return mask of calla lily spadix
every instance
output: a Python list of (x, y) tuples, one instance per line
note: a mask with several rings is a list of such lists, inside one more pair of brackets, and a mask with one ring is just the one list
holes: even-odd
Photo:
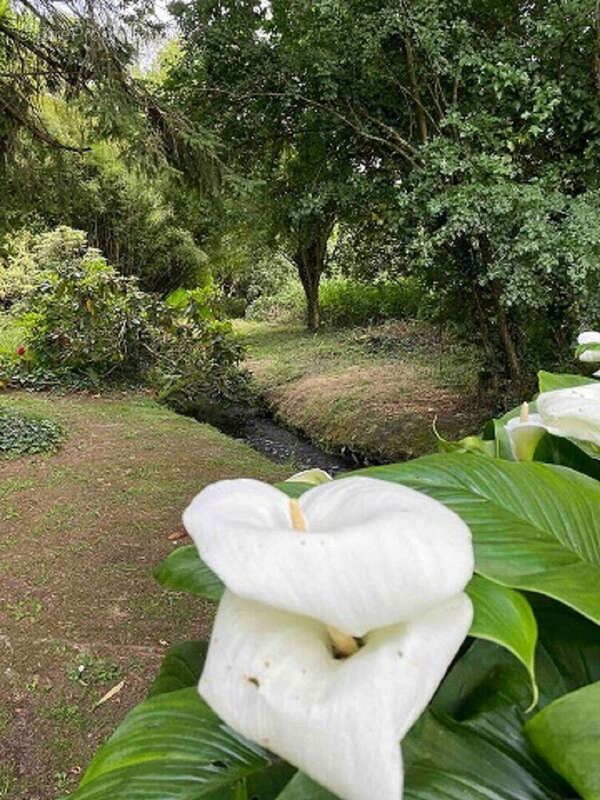
[(403, 771), (399, 742), (427, 705), (468, 632), (472, 619), (472, 605), (463, 591), (473, 572), (473, 553), (470, 532), (460, 518), (438, 502), (406, 487), (361, 476), (320, 484), (293, 501), (276, 488), (251, 480), (223, 481), (202, 491), (184, 513), (184, 522), (204, 560), (228, 586), (220, 604), (199, 689), (206, 702), (235, 730), (289, 761), (344, 800), (398, 800), (402, 797)]
[(540, 440), (546, 432), (546, 428), (540, 415), (536, 413), (530, 413), (528, 403), (523, 403), (521, 410), (520, 416), (514, 417), (507, 422), (505, 427), (508, 434), (513, 455), (518, 460), (532, 460), (537, 446)]

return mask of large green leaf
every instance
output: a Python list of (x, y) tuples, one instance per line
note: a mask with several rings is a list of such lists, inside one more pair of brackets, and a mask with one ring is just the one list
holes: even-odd
[(593, 379), (587, 378), (581, 375), (569, 374), (561, 374), (551, 373), (544, 371), (539, 371), (538, 376), (539, 386), (540, 392), (546, 392), (575, 387), (598, 382)]
[(562, 605), (537, 595), (534, 599), (534, 610), (538, 623), (538, 645), (536, 651), (536, 674), (540, 692), (540, 706), (544, 706), (563, 695), (589, 684), (600, 680), (600, 627)]
[(191, 545), (175, 549), (154, 571), (154, 577), (166, 588), (178, 591), (182, 591), (211, 600), (218, 601), (224, 590), (224, 586), (218, 577), (204, 563), (199, 557), (195, 546)]
[(516, 463), (472, 455), (441, 455), (437, 454), (405, 463), (362, 470), (359, 474), (405, 484), (436, 498), (460, 515), (469, 526), (473, 534), (476, 558), (476, 572), (505, 586), (543, 593), (569, 605), (596, 622), (600, 622), (600, 533), (600, 482), (568, 469), (539, 463)]
[(92, 762), (72, 800), (197, 800), (237, 800), (245, 795), (247, 782), (251, 783), (256, 800), (272, 800), (291, 777), (292, 769), (283, 765), (257, 746), (245, 741), (227, 728), (202, 700), (194, 688), (186, 688), (152, 697), (138, 705), (126, 718)]
[(194, 686), (198, 683), (207, 653), (208, 645), (207, 641), (186, 641), (173, 646), (167, 651), (148, 693), (149, 697), (184, 688)]
[(525, 597), (518, 592), (478, 576), (474, 576), (466, 590), (474, 605), (474, 617), (470, 632), (471, 636), (495, 642), (507, 648), (526, 668), (531, 680), (533, 691), (531, 707), (536, 705), (538, 697), (538, 690), (535, 677), (534, 664), (534, 657), (537, 638), (537, 623), (530, 605)]
[(534, 454), (534, 460), (564, 466), (600, 480), (600, 459), (598, 454), (592, 454), (588, 446), (582, 446), (581, 442), (545, 433), (538, 444)]
[(578, 791), (585, 800), (599, 800), (600, 796), (600, 681), (562, 697), (550, 704), (526, 724), (525, 731), (538, 752)]

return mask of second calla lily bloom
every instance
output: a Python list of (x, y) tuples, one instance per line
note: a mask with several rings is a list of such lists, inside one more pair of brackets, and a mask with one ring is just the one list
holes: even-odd
[(183, 519), (204, 560), (228, 586), (218, 611), (199, 691), (205, 699), (230, 727), (291, 762), (343, 800), (401, 800), (403, 781), (400, 741), (427, 705), (468, 632), (472, 618), (472, 603), (462, 591), (473, 573), (473, 553), (470, 532), (458, 516), (433, 499), (402, 486), (368, 478), (349, 478), (320, 485), (293, 501), (276, 488), (252, 480), (224, 481), (204, 489), (186, 510)]
[(557, 390), (540, 394), (537, 400), (537, 407), (542, 421), (549, 432), (555, 435), (574, 439), (600, 446), (600, 383), (593, 382), (589, 384)]
[[(578, 343), (580, 347), (587, 345), (600, 345), (600, 332), (594, 331), (585, 331), (578, 336)], [(582, 362), (593, 363), (600, 362), (600, 350), (591, 348), (583, 350), (579, 358)]]

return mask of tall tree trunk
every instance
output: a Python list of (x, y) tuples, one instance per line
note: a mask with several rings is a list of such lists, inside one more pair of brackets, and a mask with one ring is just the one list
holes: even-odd
[(407, 65), (409, 78), (419, 129), (421, 143), (424, 144), (428, 141), (428, 128), (426, 115), (421, 100), (416, 70), (414, 54), (410, 40), (406, 37), (405, 42)]
[(511, 336), (506, 312), (501, 302), (501, 291), (500, 286), (497, 281), (494, 281), (493, 288), (497, 306), (496, 317), (500, 337), (505, 354), (510, 370), (512, 379), (519, 385), (522, 376), (521, 369), (515, 345)]
[(305, 293), (307, 312), (307, 325), (309, 329), (316, 330), (320, 323), (319, 290), (320, 277), (324, 269), (327, 251), (327, 244), (333, 228), (333, 222), (324, 222), (311, 227), (309, 236), (304, 239), (298, 246), (293, 258)]

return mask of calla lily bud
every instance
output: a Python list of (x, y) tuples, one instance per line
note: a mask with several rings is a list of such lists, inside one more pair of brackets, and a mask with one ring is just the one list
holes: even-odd
[(537, 400), (537, 405), (540, 417), (549, 432), (555, 435), (578, 440), (600, 446), (600, 383), (591, 383), (584, 385), (557, 390), (540, 394)]
[(528, 403), (523, 403), (520, 416), (512, 418), (507, 422), (505, 427), (510, 441), (512, 452), (516, 460), (524, 461), (528, 461), (533, 459), (536, 448), (540, 440), (546, 432), (546, 428), (540, 415), (536, 413), (529, 413)]
[(275, 487), (250, 479), (222, 481), (208, 487), (195, 498), (182, 517), (204, 561), (236, 595), (286, 611), (315, 618), (351, 636), (360, 637), (373, 630), (409, 620), (462, 591), (472, 575), (474, 562), (470, 531), (460, 517), (439, 502), (406, 486), (364, 477), (351, 477), (329, 482), (308, 490), (298, 500), (306, 531), (299, 532), (292, 521), (289, 498)]
[(276, 610), (226, 592), (219, 607), (206, 663), (199, 687), (200, 693), (217, 714), (233, 729), (292, 763), (343, 800), (401, 800), (403, 775), (400, 741), (423, 712), (470, 628), (473, 611), (468, 597), (461, 593), (412, 621), (368, 633), (359, 652), (343, 660), (333, 658), (326, 628), (317, 620)]
[[(582, 333), (578, 337), (578, 344), (581, 346), (589, 344), (596, 345), (600, 345), (600, 332), (592, 331), (587, 331)], [(579, 355), (579, 359), (583, 362), (592, 363), (600, 362), (600, 349), (588, 349), (590, 350), (585, 350)]]

